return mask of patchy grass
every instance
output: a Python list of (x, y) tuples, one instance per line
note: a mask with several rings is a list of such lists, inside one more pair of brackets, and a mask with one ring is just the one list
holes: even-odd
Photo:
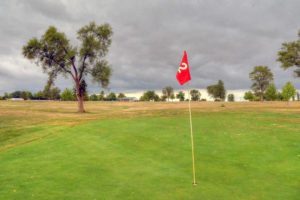
[(250, 199), (296, 199), (300, 197), (300, 103), (285, 104), (280, 102), (270, 103), (224, 103), (225, 107), (221, 107), (221, 103), (201, 102), (192, 104), (196, 155), (196, 174), (198, 183), (196, 187), (192, 186), (190, 142), (187, 103), (108, 103), (90, 102), (86, 103), (87, 114), (76, 114), (76, 102), (14, 102), (0, 101), (0, 199)]

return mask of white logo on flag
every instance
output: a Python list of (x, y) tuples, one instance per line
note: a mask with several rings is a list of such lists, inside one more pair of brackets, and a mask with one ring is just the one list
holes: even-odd
[(185, 63), (183, 62), (180, 66), (178, 70), (179, 73), (181, 73), (181, 70), (186, 70), (188, 68), (187, 63)]

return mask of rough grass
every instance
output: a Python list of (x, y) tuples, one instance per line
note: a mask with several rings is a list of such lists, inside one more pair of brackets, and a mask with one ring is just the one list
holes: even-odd
[(192, 104), (195, 136), (197, 187), (192, 186), (190, 141), (187, 103), (110, 103), (88, 102), (86, 106), (87, 114), (76, 114), (76, 102), (14, 102), (0, 101), (0, 199), (273, 199), (300, 199), (300, 104), (275, 102), (269, 103), (226, 103), (222, 108), (221, 103), (201, 102)]

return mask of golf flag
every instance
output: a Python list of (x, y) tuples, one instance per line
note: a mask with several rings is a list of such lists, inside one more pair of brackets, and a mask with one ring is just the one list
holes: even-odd
[[(186, 51), (184, 51), (184, 56), (183, 54), (182, 60), (178, 69), (176, 76), (177, 79), (180, 84), (181, 85), (182, 85), (191, 80), (187, 55)], [(193, 131), (192, 124), (192, 120), (191, 105), (190, 90), (188, 91), (189, 107), (190, 125), (191, 140), (192, 158), (192, 164), (193, 180), (193, 184), (194, 186), (198, 184), (196, 182), (195, 163), (194, 146)]]
[(191, 78), (189, 68), (187, 54), (185, 50), (184, 52), (184, 56), (183, 54), (182, 60), (178, 69), (176, 76), (177, 79), (180, 84), (181, 85), (185, 84), (187, 82), (192, 79)]

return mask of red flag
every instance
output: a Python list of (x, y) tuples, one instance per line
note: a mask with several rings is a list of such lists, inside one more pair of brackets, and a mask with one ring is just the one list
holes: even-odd
[(184, 56), (183, 54), (182, 60), (178, 69), (176, 76), (177, 79), (180, 84), (181, 85), (185, 84), (187, 82), (192, 79), (191, 78), (189, 68), (188, 60), (186, 51), (184, 51)]

